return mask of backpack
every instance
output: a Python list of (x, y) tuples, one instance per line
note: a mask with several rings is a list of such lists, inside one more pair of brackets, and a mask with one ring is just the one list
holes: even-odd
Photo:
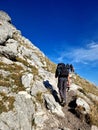
[(72, 64), (70, 64), (70, 68), (71, 72), (74, 72), (74, 68)]
[(67, 68), (64, 63), (59, 63), (57, 66), (56, 72), (55, 75), (56, 79), (58, 77), (66, 77), (67, 79), (69, 72)]
[(70, 66), (67, 62), (66, 67), (68, 70), (69, 71), (70, 70)]

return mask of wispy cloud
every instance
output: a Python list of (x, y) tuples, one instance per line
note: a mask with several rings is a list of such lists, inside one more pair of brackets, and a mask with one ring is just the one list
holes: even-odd
[(93, 42), (89, 44), (84, 48), (73, 49), (72, 51), (67, 53), (65, 52), (64, 51), (58, 59), (58, 61), (62, 61), (66, 58), (68, 58), (72, 60), (74, 62), (81, 62), (86, 64), (87, 63), (93, 61), (97, 61), (98, 59), (98, 43)]

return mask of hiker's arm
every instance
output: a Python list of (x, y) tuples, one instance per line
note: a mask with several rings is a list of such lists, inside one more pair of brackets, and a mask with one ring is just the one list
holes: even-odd
[(70, 86), (70, 76), (68, 74), (68, 86)]
[(55, 77), (56, 79), (58, 76), (57, 70), (56, 68)]

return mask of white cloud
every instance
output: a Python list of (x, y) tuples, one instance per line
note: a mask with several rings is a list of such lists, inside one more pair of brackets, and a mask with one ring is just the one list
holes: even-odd
[(64, 54), (64, 51), (58, 59), (60, 62), (60, 60), (64, 60), (64, 59), (68, 58), (72, 60), (74, 61), (72, 62), (81, 62), (86, 64), (87, 63), (91, 61), (97, 61), (98, 59), (98, 43), (93, 42), (89, 44), (85, 47), (87, 48), (81, 48), (75, 49), (70, 52), (66, 53), (66, 51)]

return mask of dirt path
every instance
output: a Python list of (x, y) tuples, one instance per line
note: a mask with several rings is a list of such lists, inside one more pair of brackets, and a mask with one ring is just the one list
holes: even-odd
[(75, 104), (74, 99), (72, 102), (72, 98), (75, 99), (73, 98), (75, 95), (73, 91), (69, 91), (68, 93), (67, 91), (67, 102), (66, 106), (62, 107), (62, 109), (65, 114), (65, 118), (62, 118), (58, 117), (58, 119), (60, 122), (60, 129), (64, 130), (63, 129), (64, 127), (69, 128), (72, 130), (91, 130), (90, 126), (88, 124), (77, 117), (76, 116), (74, 111), (75, 110), (71, 108), (75, 106)]

